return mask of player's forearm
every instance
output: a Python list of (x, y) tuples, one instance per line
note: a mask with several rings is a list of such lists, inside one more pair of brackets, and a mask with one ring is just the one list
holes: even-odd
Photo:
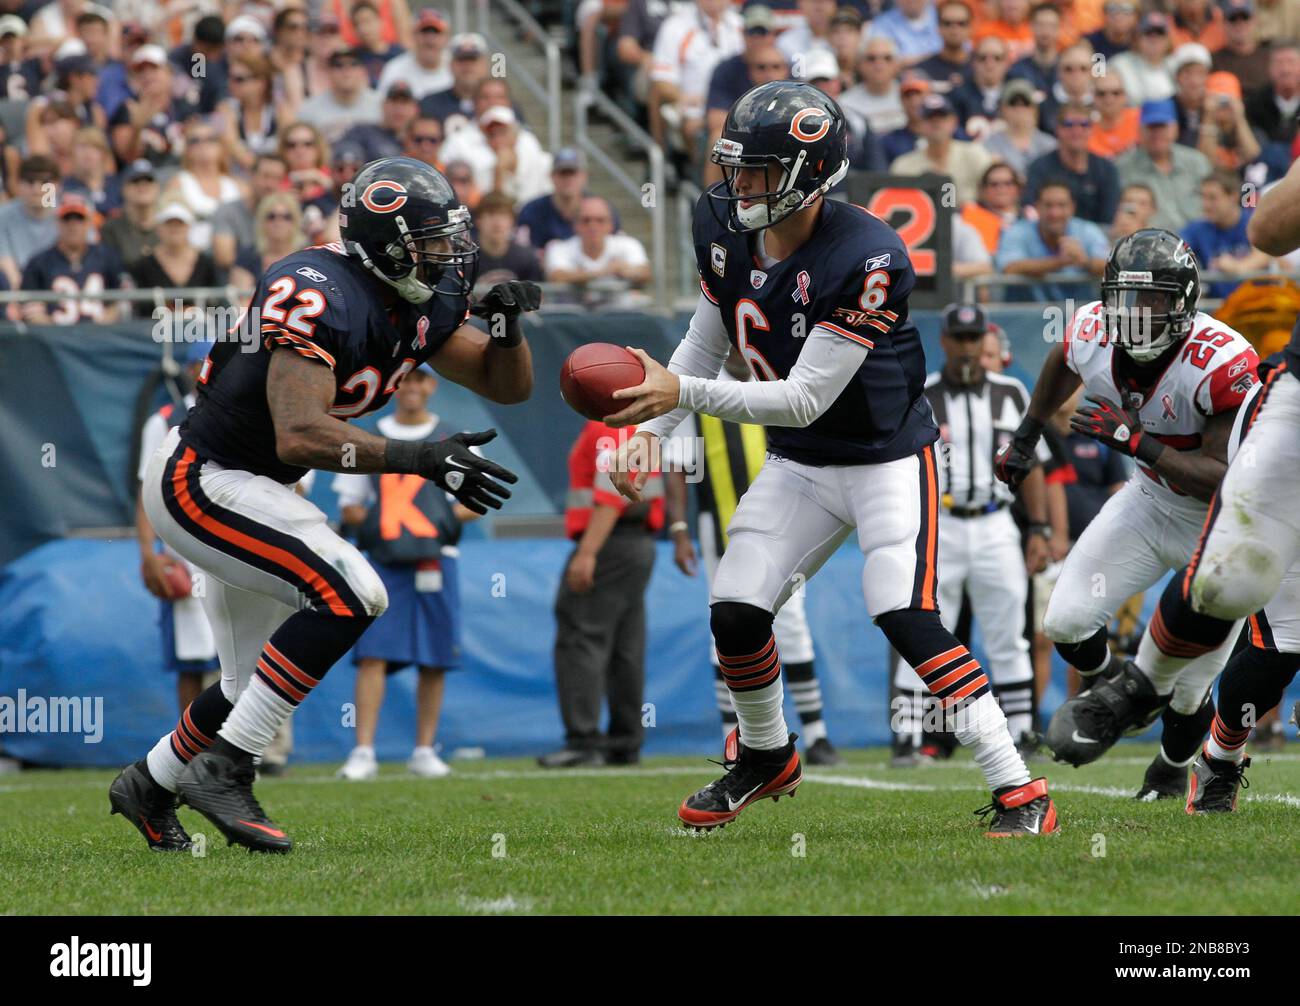
[(577, 552), (595, 557), (603, 547), (619, 518), (621, 511), (617, 508), (604, 505), (597, 505), (585, 530), (578, 540)]
[(1058, 482), (1045, 485), (1046, 502), (1049, 515), (1049, 522), (1052, 528), (1054, 539), (1063, 542), (1068, 542), (1069, 532), (1068, 499), (1064, 485)]
[(1063, 345), (1057, 345), (1050, 350), (1033, 390), (1027, 416), (1041, 426), (1045, 426), (1080, 384), (1080, 378), (1066, 365)]
[(690, 410), (737, 422), (797, 428), (809, 426), (832, 405), (859, 369), (868, 351), (864, 345), (818, 328), (814, 328), (789, 375), (783, 380), (740, 382), (688, 377), (680, 378), (679, 405)]
[[(528, 400), (533, 389), (534, 379), (531, 352), (528, 342), (521, 339), (512, 345), (507, 345), (495, 339), (489, 342), (485, 357), (487, 397), (498, 404), (517, 404)], [(511, 324), (519, 325), (516, 318)]]
[(286, 464), (325, 471), (352, 473), (380, 473), (386, 471), (385, 455), (387, 440), (326, 415), (322, 415), (313, 420), (298, 422), (283, 428), (278, 423), (276, 430), (276, 448), (279, 459)]
[(1284, 178), (1261, 196), (1259, 203), (1247, 226), (1248, 237), (1251, 245), (1273, 256), (1282, 256), (1300, 246), (1300, 160), (1296, 160), (1291, 166)]
[(142, 498), (137, 499), (135, 524), (137, 541), (142, 558), (153, 553), (155, 548), (156, 534), (148, 517), (144, 510)]
[[(1201, 453), (1181, 452), (1159, 444), (1159, 449), (1150, 466), (1165, 479), (1196, 499), (1207, 503), (1211, 501), (1220, 484), (1227, 469), (1226, 462)], [(1144, 438), (1144, 443), (1158, 444), (1153, 438)]]
[(686, 520), (687, 508), (687, 486), (685, 473), (681, 471), (668, 471), (663, 473), (665, 493), (665, 516), (670, 527)]
[[(701, 293), (687, 332), (675, 350), (666, 369), (680, 377), (689, 376), (715, 378), (722, 372), (730, 345), (718, 308)], [(669, 436), (685, 418), (690, 409), (680, 407), (640, 425), (637, 430), (662, 438)]]

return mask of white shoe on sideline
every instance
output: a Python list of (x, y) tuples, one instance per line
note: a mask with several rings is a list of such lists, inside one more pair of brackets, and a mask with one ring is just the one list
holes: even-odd
[(352, 750), (343, 766), (336, 772), (336, 776), (351, 781), (367, 781), (375, 779), (378, 773), (378, 764), (373, 748), (359, 746)]
[(452, 773), (451, 769), (435, 752), (432, 747), (419, 747), (414, 749), (407, 764), (408, 770), (414, 775), (425, 778), (440, 778), (448, 776)]

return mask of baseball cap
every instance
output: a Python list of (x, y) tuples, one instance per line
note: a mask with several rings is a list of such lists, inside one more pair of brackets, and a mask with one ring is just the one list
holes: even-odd
[(18, 37), (25, 37), (28, 31), (27, 25), (19, 16), (12, 14), (6, 14), (0, 17), (0, 37), (8, 35), (14, 35)]
[(860, 28), (863, 22), (862, 16), (856, 8), (848, 6), (842, 6), (837, 9), (830, 22), (831, 27), (845, 25)]
[(1173, 123), (1177, 121), (1177, 113), (1174, 99), (1167, 99), (1144, 102), (1141, 107), (1140, 124), (1144, 126), (1160, 125)]
[(951, 303), (944, 308), (942, 316), (942, 332), (952, 335), (965, 334), (984, 334), (988, 329), (987, 318), (983, 309), (979, 305), (971, 303)]
[(266, 30), (260, 21), (249, 15), (240, 15), (230, 20), (225, 29), (225, 39), (228, 41), (239, 35), (251, 35), (261, 41), (266, 41)]
[(1168, 33), (1169, 29), (1168, 17), (1160, 12), (1150, 12), (1143, 17), (1139, 24), (1139, 32), (1143, 34), (1154, 33)]
[(331, 161), (334, 166), (352, 164), (363, 165), (367, 163), (365, 152), (361, 147), (352, 142), (341, 144), (333, 149)]
[(480, 33), (462, 33), (453, 37), (450, 46), (453, 58), (477, 58), (487, 55), (489, 48), (486, 40)]
[(836, 57), (829, 50), (822, 48), (816, 48), (806, 54), (804, 65), (804, 73), (803, 80), (808, 81), (837, 79), (839, 73), (839, 66)]
[(1017, 78), (1006, 82), (1001, 92), (1000, 103), (1005, 104), (1013, 98), (1020, 97), (1027, 99), (1032, 104), (1038, 104), (1040, 99), (1037, 90), (1031, 82), (1022, 78)]
[(399, 80), (393, 82), (385, 93), (386, 100), (416, 100), (411, 86), (405, 80)]
[(126, 185), (143, 179), (156, 180), (157, 176), (156, 169), (152, 162), (143, 157), (132, 162), (125, 170), (123, 174), (123, 180)]
[(348, 47), (344, 47), (331, 52), (327, 59), (327, 66), (334, 67), (341, 66), (346, 62), (350, 62), (360, 66), (361, 62), (361, 53), (359, 49)]
[(944, 95), (936, 93), (929, 93), (924, 97), (921, 108), (921, 114), (923, 118), (936, 117), (944, 115), (954, 115), (955, 111), (952, 105)]
[(585, 157), (579, 149), (569, 147), (560, 149), (554, 156), (552, 166), (553, 172), (579, 171), (586, 169)]
[(159, 224), (171, 221), (180, 221), (190, 225), (195, 224), (195, 218), (189, 209), (181, 203), (173, 201), (166, 204), (158, 211), (155, 217), (155, 222)]
[(489, 108), (483, 112), (478, 121), (480, 128), (485, 128), (494, 124), (513, 125), (518, 121), (511, 106), (503, 105), (497, 105)]
[(150, 43), (142, 45), (133, 52), (130, 59), (130, 66), (134, 67), (147, 64), (164, 67), (169, 63), (166, 52), (160, 45)]
[(1220, 7), (1225, 18), (1239, 17), (1243, 16), (1248, 17), (1255, 15), (1255, 7), (1252, 0), (1222, 0)]
[(1235, 98), (1239, 100), (1242, 98), (1242, 90), (1240, 80), (1236, 75), (1230, 72), (1220, 71), (1209, 74), (1206, 83), (1207, 93)]
[(97, 73), (94, 62), (88, 54), (79, 54), (65, 57), (56, 61), (55, 65), (56, 73), (61, 77), (67, 77), (74, 74), (93, 74)]
[(772, 10), (764, 5), (755, 5), (743, 11), (743, 27), (745, 31), (757, 30), (774, 31), (775, 21)]
[(927, 94), (930, 92), (931, 86), (930, 82), (927, 78), (917, 75), (913, 75), (901, 81), (900, 88), (900, 94), (916, 93)]
[(77, 215), (89, 220), (93, 215), (93, 211), (89, 204), (80, 196), (75, 194), (66, 194), (61, 201), (55, 215), (60, 219), (70, 216)]
[(450, 26), (446, 13), (436, 8), (424, 8), (419, 12), (415, 26), (417, 31), (431, 29), (441, 32), (446, 32)]
[(1187, 42), (1175, 49), (1169, 60), (1169, 70), (1175, 75), (1185, 66), (1193, 64), (1200, 64), (1208, 70), (1212, 65), (1212, 59), (1208, 50), (1204, 45), (1194, 42)]

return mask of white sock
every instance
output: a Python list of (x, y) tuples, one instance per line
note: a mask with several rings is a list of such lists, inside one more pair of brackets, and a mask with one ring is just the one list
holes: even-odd
[(426, 753), (430, 755), (434, 755), (434, 748), (431, 746), (415, 746), (412, 751), (412, 757), (420, 756)]
[(1165, 655), (1154, 642), (1149, 629), (1142, 636), (1135, 662), (1141, 673), (1150, 680), (1157, 694), (1165, 695), (1171, 692), (1181, 671), (1192, 661), (1187, 658)]
[(1032, 732), (1033, 724), (1033, 717), (1031, 713), (1025, 712), (1011, 713), (1007, 718), (1008, 732), (1013, 739), (1018, 739), (1027, 734)]
[(272, 741), (280, 727), (292, 714), (295, 707), (275, 694), (258, 676), (254, 675), (234, 706), (219, 732), (220, 736), (236, 747), (259, 756)]
[(368, 745), (356, 745), (351, 753), (358, 756), (365, 756), (373, 759), (375, 756), (375, 752), (373, 747)]
[(992, 694), (984, 694), (955, 713), (957, 739), (964, 746), (969, 747), (990, 788), (994, 790), (1010, 786), (1020, 786), (1030, 781), (1030, 774), (1021, 755), (1016, 749), (1003, 712)]
[(743, 691), (733, 691), (731, 696), (739, 722), (741, 742), (748, 748), (762, 750), (774, 750), (785, 746), (788, 742), (789, 733), (783, 713), (783, 701), (784, 697), (782, 681), (779, 674), (772, 683), (761, 688)]
[(171, 733), (163, 736), (148, 753), (146, 760), (149, 772), (157, 784), (174, 794), (177, 790), (177, 781), (186, 764), (177, 757), (171, 745)]
[(825, 720), (819, 719), (810, 723), (806, 722), (801, 723), (801, 730), (802, 738), (807, 745), (811, 745), (828, 736)]

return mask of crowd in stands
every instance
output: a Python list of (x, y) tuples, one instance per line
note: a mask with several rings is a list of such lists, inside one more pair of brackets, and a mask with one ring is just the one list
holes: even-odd
[[(1049, 300), (1087, 290), (1100, 272), (1110, 240), (1143, 226), (1165, 227), (1185, 235), (1205, 269), (1234, 276), (1270, 269), (1270, 259), (1248, 245), (1245, 228), (1259, 190), (1282, 175), (1296, 155), (1300, 79), (1300, 0), (854, 0), (767, 0), (737, 4), (723, 0), (583, 0), (576, 10), (579, 72), (644, 120), (655, 137), (674, 152), (678, 172), (704, 186), (720, 179), (708, 156), (733, 101), (749, 87), (774, 79), (802, 78), (837, 98), (848, 119), (854, 167), (903, 175), (939, 174), (950, 178), (957, 207), (953, 245), (958, 278), (997, 272), (1037, 276), (1078, 273), (1081, 281), (1006, 288), (1005, 299)], [(1236, 283), (1217, 280), (1210, 293), (1224, 297)]]
[(369, 160), (401, 154), (439, 167), (472, 213), (484, 250), (479, 287), (513, 277), (567, 282), (575, 302), (599, 305), (635, 297), (650, 279), (645, 251), (636, 239), (620, 233), (614, 207), (589, 195), (585, 158), (576, 150), (548, 151), (523, 118), (505, 62), (480, 33), (454, 33), (447, 13), (394, 0), (140, 0), (102, 5), (84, 0), (0, 1), (0, 290), (54, 291), (66, 297), (9, 304), (7, 317), (41, 324), (128, 318), (130, 307), (96, 297), (102, 290), (228, 286), (249, 290), (273, 261), (303, 247), (340, 240), (337, 211), (347, 184)]

